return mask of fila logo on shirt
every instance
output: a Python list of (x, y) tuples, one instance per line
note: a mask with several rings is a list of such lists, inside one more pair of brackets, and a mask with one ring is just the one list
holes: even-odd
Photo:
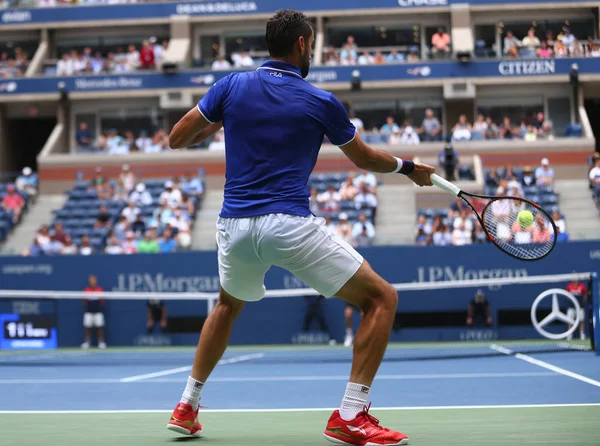
[(269, 72), (270, 76), (273, 76), (281, 78), (283, 77), (282, 73), (271, 71)]

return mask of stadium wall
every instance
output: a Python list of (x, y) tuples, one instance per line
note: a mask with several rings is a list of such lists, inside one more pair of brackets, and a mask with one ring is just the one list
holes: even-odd
[[(86, 256), (43, 258), (3, 257), (0, 264), (0, 282), (5, 290), (50, 290), (81, 291), (86, 285), (88, 275), (95, 274), (106, 291), (148, 292), (148, 299), (156, 298), (156, 292), (214, 292), (220, 289), (215, 251), (161, 255), (103, 256)], [(362, 254), (383, 277), (392, 283), (433, 282), (453, 280), (600, 271), (600, 242), (573, 242), (557, 246), (549, 257), (539, 262), (521, 262), (508, 257), (489, 245), (447, 248), (431, 247), (378, 247), (361, 249)], [(268, 344), (289, 343), (301, 330), (305, 304), (302, 298), (274, 298), (247, 305), (232, 335), (232, 344)], [(439, 340), (463, 340), (470, 332), (463, 327), (402, 328), (402, 314), (425, 312), (464, 312), (476, 289), (437, 290), (401, 293), (399, 302), (400, 326), (392, 334), (392, 341)], [(37, 314), (56, 314), (60, 347), (77, 346), (83, 339), (82, 317), (84, 308), (79, 300), (41, 301), (32, 306), (20, 299), (0, 299), (0, 313), (11, 313), (27, 307)], [(146, 322), (145, 301), (108, 301), (106, 311), (108, 345), (133, 345), (145, 332)], [(513, 285), (484, 288), (496, 316), (500, 310), (529, 310), (532, 300), (550, 285)], [(207, 316), (207, 302), (183, 301), (166, 302), (169, 317)], [(267, 289), (305, 288), (304, 284), (285, 271), (274, 268), (266, 276)], [(336, 338), (343, 339), (343, 302), (334, 299), (324, 304), (327, 319)], [(487, 335), (503, 339), (538, 337), (529, 323), (523, 326), (495, 327)], [(176, 345), (191, 345), (197, 342), (197, 332), (170, 334), (170, 341)]]

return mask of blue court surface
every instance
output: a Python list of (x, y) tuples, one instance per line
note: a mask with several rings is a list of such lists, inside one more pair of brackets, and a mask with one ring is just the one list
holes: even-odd
[[(470, 351), (478, 355), (441, 359), (414, 359), (420, 357), (431, 358), (431, 349), (440, 347), (435, 345), (425, 348), (391, 345), (371, 392), (374, 413), (378, 416), (387, 412), (419, 412), (419, 422), (436, 421), (438, 411), (468, 411), (463, 416), (470, 419), (479, 410), (500, 409), (506, 417), (514, 410), (538, 411), (555, 407), (565, 409), (580, 408), (600, 424), (600, 358), (587, 351), (552, 352), (505, 355), (497, 352), (512, 346), (479, 345)], [(109, 349), (105, 350), (2, 353), (0, 359), (0, 423), (9, 427), (13, 416), (23, 411), (34, 416), (48, 416), (53, 425), (60, 422), (60, 414), (82, 415), (88, 413), (102, 415), (135, 413), (160, 414), (164, 422), (179, 399), (192, 364), (194, 348)], [(205, 418), (215, 414), (249, 414), (256, 412), (284, 414), (296, 410), (308, 420), (316, 413), (338, 407), (349, 375), (352, 350), (339, 347), (245, 347), (229, 349), (204, 389), (202, 402)], [(598, 433), (597, 424), (581, 426), (571, 425), (567, 415), (560, 413), (566, 428), (578, 428), (573, 434), (583, 438), (568, 444), (592, 444)], [(71, 444), (63, 430), (59, 441)], [(114, 436), (122, 435), (122, 428), (115, 428)], [(156, 431), (166, 441), (170, 434)], [(498, 356), (480, 356), (485, 350)], [(269, 442), (255, 439), (251, 445)], [(414, 438), (410, 444), (434, 444), (425, 442), (415, 442)], [(21, 437), (19, 444), (30, 444)], [(520, 444), (535, 444), (526, 439)], [(466, 352), (458, 348), (452, 352)]]

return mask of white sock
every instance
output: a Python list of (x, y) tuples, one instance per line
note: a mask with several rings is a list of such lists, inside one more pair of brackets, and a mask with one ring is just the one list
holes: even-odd
[(190, 404), (195, 412), (198, 409), (201, 392), (203, 388), (204, 384), (201, 382), (196, 380), (190, 376), (188, 376), (187, 384), (181, 398), (180, 402)]
[(349, 337), (353, 337), (353, 329), (351, 328), (346, 328), (346, 336)]
[(358, 413), (362, 411), (367, 404), (370, 390), (370, 388), (361, 384), (348, 383), (346, 389), (342, 402), (340, 410), (340, 415), (343, 420), (350, 421), (354, 419)]

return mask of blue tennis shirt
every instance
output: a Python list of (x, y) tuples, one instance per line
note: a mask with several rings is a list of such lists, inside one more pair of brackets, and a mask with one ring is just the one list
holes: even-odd
[(355, 128), (350, 121), (343, 105), (330, 93), (314, 87), (302, 78), (298, 67), (282, 62), (269, 60), (255, 71), (233, 73), (215, 83), (198, 104), (198, 109), (211, 124), (223, 120), (226, 146), (226, 179), (221, 217), (242, 218), (277, 213), (305, 216), (310, 216), (308, 180), (313, 169), (325, 134), (334, 145), (344, 145), (354, 138)]

